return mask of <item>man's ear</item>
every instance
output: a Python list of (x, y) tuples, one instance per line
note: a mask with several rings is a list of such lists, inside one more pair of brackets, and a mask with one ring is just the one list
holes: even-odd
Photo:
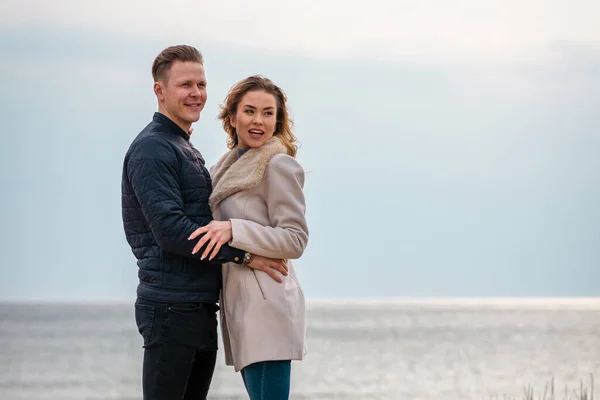
[(162, 101), (164, 100), (164, 92), (163, 94), (164, 89), (162, 84), (163, 83), (159, 81), (154, 83), (154, 88), (153, 86), (154, 92), (159, 100)]

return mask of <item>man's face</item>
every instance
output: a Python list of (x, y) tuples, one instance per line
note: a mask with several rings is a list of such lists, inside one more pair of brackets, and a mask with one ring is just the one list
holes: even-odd
[(207, 84), (204, 69), (200, 63), (190, 62), (175, 61), (166, 73), (165, 79), (155, 83), (155, 90), (159, 103), (159, 111), (168, 117), (185, 131), (188, 132), (192, 124), (200, 119), (200, 114), (204, 107), (207, 99), (207, 93), (206, 88)]

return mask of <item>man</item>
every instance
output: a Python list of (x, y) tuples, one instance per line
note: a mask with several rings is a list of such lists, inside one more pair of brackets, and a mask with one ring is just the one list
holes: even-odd
[(243, 263), (244, 258), (253, 260), (250, 267), (265, 270), (272, 267), (283, 272), (284, 266), (278, 261), (250, 255), (224, 244), (216, 255), (203, 259), (203, 253), (213, 251), (205, 248), (194, 255), (192, 251), (196, 241), (188, 240), (189, 235), (199, 227), (209, 224), (212, 218), (208, 201), (212, 190), (212, 182), (200, 152), (194, 148), (190, 141), (191, 124), (198, 121), (207, 99), (206, 81), (202, 55), (194, 47), (183, 45), (166, 48), (155, 59), (152, 68), (154, 91), (158, 101), (158, 111), (150, 122), (133, 141), (125, 156), (122, 179), (122, 215), (126, 237), (137, 260), (139, 281), (135, 306), (136, 323), (144, 342), (142, 385), (144, 400), (205, 400), (213, 374), (217, 350), (217, 322), (216, 315), (221, 284), (221, 264), (225, 262)]

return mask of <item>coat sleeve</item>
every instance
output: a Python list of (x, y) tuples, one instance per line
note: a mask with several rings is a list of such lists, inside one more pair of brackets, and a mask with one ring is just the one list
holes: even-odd
[(305, 215), (306, 208), (303, 190), (304, 182), (304, 171), (298, 162), (293, 158), (287, 155), (277, 155), (270, 160), (265, 175), (265, 199), (271, 226), (263, 226), (252, 221), (240, 219), (231, 219), (233, 237), (229, 245), (254, 254), (271, 258), (292, 259), (300, 258), (304, 251), (308, 242), (308, 230)]
[[(149, 138), (131, 155), (126, 164), (128, 178), (146, 220), (159, 246), (168, 252), (191, 258), (200, 258), (203, 252), (201, 250), (193, 256), (192, 251), (198, 240), (188, 240), (189, 235), (201, 226), (184, 213), (183, 198), (180, 190), (177, 159), (169, 144), (159, 139), (154, 139)], [(227, 262), (242, 263), (244, 254), (241, 250), (232, 248), (227, 244), (222, 246), (217, 256), (211, 262), (218, 265)]]

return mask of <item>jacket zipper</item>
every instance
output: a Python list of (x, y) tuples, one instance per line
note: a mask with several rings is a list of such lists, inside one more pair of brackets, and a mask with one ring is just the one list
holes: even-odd
[(263, 298), (263, 300), (266, 300), (266, 296), (265, 295), (262, 287), (259, 281), (255, 271), (256, 270), (252, 269), (253, 274), (260, 290), (261, 294)]

